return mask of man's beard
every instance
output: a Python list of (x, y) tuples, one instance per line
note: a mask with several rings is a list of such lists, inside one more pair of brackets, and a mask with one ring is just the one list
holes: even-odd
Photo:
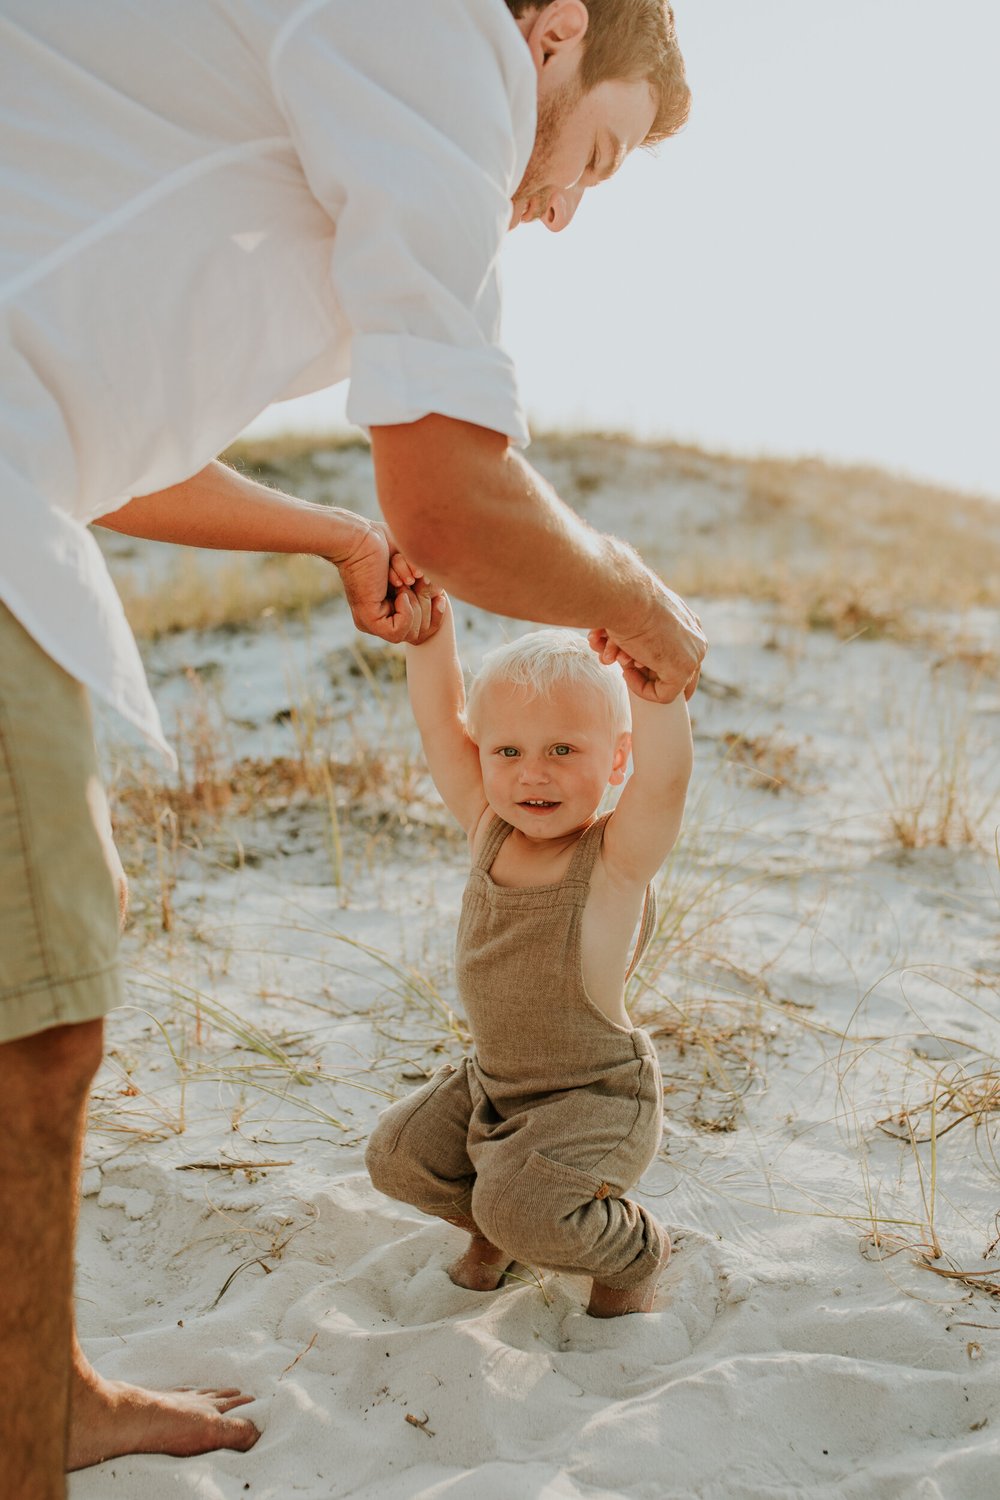
[(568, 186), (550, 182), (548, 174), (554, 146), (565, 118), (577, 103), (582, 93), (578, 80), (573, 79), (539, 102), (535, 142), (525, 173), (514, 195), (514, 202), (523, 201), (534, 195), (556, 186)]

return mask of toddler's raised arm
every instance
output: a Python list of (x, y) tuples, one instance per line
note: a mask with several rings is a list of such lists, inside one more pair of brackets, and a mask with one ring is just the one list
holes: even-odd
[(633, 772), (624, 789), (604, 836), (604, 859), (607, 870), (630, 882), (645, 885), (655, 874), (675, 843), (680, 830), (693, 757), (693, 746), (687, 702), (681, 694), (669, 704), (657, 704), (630, 691)]
[(447, 807), (467, 833), (475, 827), (486, 806), (478, 749), (467, 733), (463, 719), (465, 696), (463, 674), (458, 654), (452, 607), (445, 595), (444, 610), (439, 630), (420, 646), (406, 646), (407, 678), (409, 698), (433, 781)]

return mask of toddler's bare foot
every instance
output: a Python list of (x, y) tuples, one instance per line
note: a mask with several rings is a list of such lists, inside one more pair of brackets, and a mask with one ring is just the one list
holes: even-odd
[(671, 1249), (669, 1239), (665, 1237), (664, 1249), (659, 1264), (648, 1278), (634, 1286), (624, 1290), (609, 1287), (596, 1281), (592, 1282), (590, 1299), (586, 1311), (590, 1316), (606, 1318), (615, 1317), (630, 1313), (647, 1313), (651, 1311), (659, 1279), (670, 1257)]
[(479, 1233), (474, 1233), (464, 1254), (448, 1268), (448, 1274), (453, 1283), (467, 1289), (479, 1291), (492, 1291), (498, 1287), (509, 1267), (513, 1262), (506, 1252), (499, 1248)]
[(234, 1390), (196, 1390), (152, 1391), (118, 1382), (102, 1380), (90, 1369), (76, 1373), (72, 1388), (67, 1468), (72, 1471), (130, 1453), (160, 1453), (182, 1458), (224, 1448), (246, 1451), (258, 1440), (260, 1430), (248, 1419), (228, 1415), (233, 1409), (254, 1399)]

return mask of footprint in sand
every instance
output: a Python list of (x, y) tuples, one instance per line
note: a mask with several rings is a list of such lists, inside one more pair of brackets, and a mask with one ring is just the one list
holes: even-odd
[[(375, 1195), (364, 1177), (346, 1178), (317, 1200), (318, 1218), (312, 1229), (333, 1253), (327, 1261), (334, 1278), (324, 1290), (336, 1308), (336, 1323), (373, 1333), (438, 1328), (451, 1322), (480, 1324), (492, 1344), (534, 1354), (547, 1349), (561, 1372), (595, 1394), (620, 1392), (634, 1381), (647, 1384), (651, 1372), (682, 1360), (705, 1338), (723, 1306), (743, 1299), (750, 1284), (729, 1250), (713, 1238), (692, 1230), (675, 1234), (675, 1251), (662, 1277), (653, 1313), (612, 1320), (591, 1319), (584, 1311), (588, 1290), (586, 1279), (548, 1273), (538, 1278), (533, 1270), (516, 1264), (504, 1286), (494, 1293), (474, 1293), (452, 1285), (446, 1270), (463, 1245), (461, 1233)], [(591, 1358), (598, 1352), (615, 1353), (614, 1362)]]
[[(582, 1306), (570, 1306), (560, 1320), (554, 1358), (558, 1369), (594, 1394), (615, 1395), (643, 1388), (662, 1379), (662, 1369), (686, 1358), (711, 1330), (721, 1309), (732, 1299), (729, 1294), (730, 1269), (723, 1247), (714, 1239), (692, 1230), (676, 1236), (674, 1253), (661, 1279), (652, 1313), (605, 1321), (588, 1317)], [(597, 1353), (615, 1354), (614, 1362), (593, 1359)]]

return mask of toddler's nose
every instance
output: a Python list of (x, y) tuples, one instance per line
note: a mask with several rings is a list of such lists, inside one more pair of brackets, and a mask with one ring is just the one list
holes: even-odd
[(521, 761), (519, 778), (523, 784), (540, 784), (548, 781), (549, 777), (544, 761), (531, 761), (526, 757)]

